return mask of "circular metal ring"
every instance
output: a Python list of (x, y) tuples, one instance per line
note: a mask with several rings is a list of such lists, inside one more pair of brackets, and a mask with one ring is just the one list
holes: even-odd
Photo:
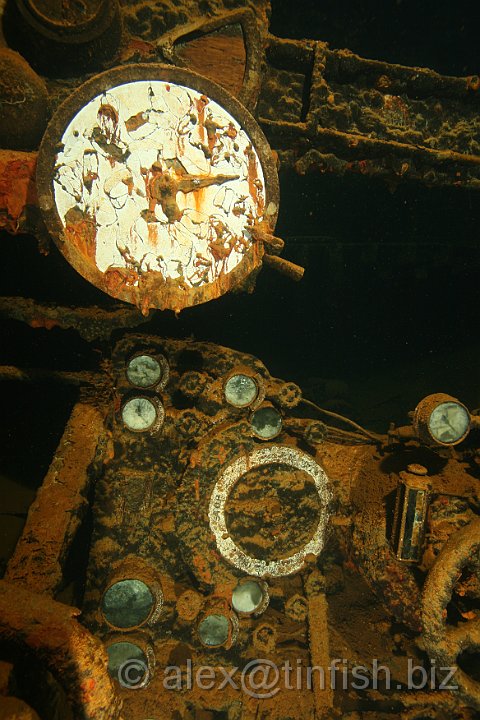
[[(308, 455), (294, 448), (282, 446), (268, 446), (252, 452), (247, 456), (240, 456), (223, 470), (214, 486), (209, 505), (209, 525), (215, 537), (218, 550), (225, 559), (239, 569), (253, 576), (282, 576), (289, 575), (301, 569), (309, 555), (318, 555), (324, 546), (327, 523), (329, 515), (328, 506), (330, 495), (327, 476), (323, 469)], [(232, 539), (227, 528), (225, 514), (225, 506), (230, 492), (239, 479), (250, 469), (272, 464), (273, 463), (283, 463), (309, 474), (314, 482), (321, 501), (320, 517), (313, 536), (301, 550), (286, 558), (268, 561), (249, 556)]]

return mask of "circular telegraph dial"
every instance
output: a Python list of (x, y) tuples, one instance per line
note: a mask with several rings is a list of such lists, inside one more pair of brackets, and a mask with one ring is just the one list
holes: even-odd
[(177, 310), (216, 298), (241, 283), (261, 265), (263, 249), (252, 237), (250, 227), (262, 221), (273, 230), (278, 211), (278, 177), (267, 141), (252, 116), (229, 93), (212, 82), (187, 70), (151, 64), (112, 69), (83, 84), (57, 111), (48, 127), (39, 152), (37, 180), (40, 206), (48, 228), (66, 259), (88, 280), (112, 296), (135, 304), (146, 312), (150, 307)]

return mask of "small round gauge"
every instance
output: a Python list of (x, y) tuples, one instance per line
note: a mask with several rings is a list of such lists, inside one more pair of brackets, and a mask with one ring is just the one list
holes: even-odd
[(230, 633), (230, 623), (228, 618), (223, 614), (210, 614), (199, 623), (198, 632), (202, 644), (212, 647), (217, 647), (223, 645), (228, 641)]
[(157, 419), (157, 409), (153, 401), (145, 397), (138, 396), (132, 398), (125, 403), (122, 409), (122, 419), (127, 428), (133, 431), (139, 432), (148, 430), (154, 425)]
[(258, 614), (265, 609), (268, 604), (268, 594), (262, 581), (250, 579), (239, 583), (234, 589), (232, 593), (232, 605), (236, 612), (241, 613), (245, 615)]
[(470, 415), (466, 407), (454, 397), (444, 393), (436, 393), (423, 398), (415, 409), (413, 423), (417, 436), (426, 442), (449, 446), (455, 445), (465, 439), (469, 432), (471, 421)]
[(112, 643), (107, 647), (108, 659), (108, 671), (111, 677), (120, 683), (121, 686), (128, 689), (135, 689), (143, 687), (148, 683), (149, 675), (148, 659), (142, 648), (134, 643), (121, 641)]
[(145, 388), (151, 387), (159, 383), (162, 377), (162, 368), (158, 360), (154, 357), (150, 355), (137, 355), (129, 361), (126, 372), (128, 380), (135, 386)]
[(136, 627), (144, 623), (150, 616), (155, 604), (155, 599), (149, 587), (142, 581), (138, 579), (124, 579), (111, 585), (104, 594), (102, 601), (102, 611), (107, 622), (112, 626), (123, 629)]
[(428, 426), (430, 433), (434, 439), (443, 444), (456, 444), (465, 437), (468, 432), (470, 424), (470, 417), (468, 412), (464, 406), (456, 402), (443, 402), (436, 407), (431, 414), (429, 419)]
[(250, 423), (254, 434), (261, 439), (268, 440), (276, 437), (282, 431), (282, 418), (279, 412), (275, 408), (268, 406), (260, 408), (253, 413)]
[(256, 381), (250, 376), (243, 374), (235, 374), (230, 377), (225, 384), (224, 389), (225, 399), (229, 404), (240, 408), (249, 406), (254, 402), (258, 395), (258, 387)]

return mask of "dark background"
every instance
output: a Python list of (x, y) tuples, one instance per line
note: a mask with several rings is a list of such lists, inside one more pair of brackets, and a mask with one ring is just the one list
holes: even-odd
[[(285, 257), (307, 267), (303, 282), (296, 284), (265, 268), (260, 274), (254, 295), (232, 295), (183, 312), (177, 320), (172, 313), (157, 312), (144, 330), (166, 335), (207, 340), (252, 353), (264, 361), (271, 373), (299, 383), (307, 396), (343, 410), (374, 429), (386, 430), (389, 421), (406, 422), (406, 414), (426, 393), (448, 391), (473, 408), (480, 406), (478, 318), (480, 257), (478, 237), (480, 206), (478, 192), (455, 188), (431, 189), (411, 182), (392, 191), (385, 183), (355, 176), (310, 175), (306, 177), (281, 172), (281, 208), (276, 233), (286, 240)], [(428, 66), (444, 74), (465, 75), (480, 72), (478, 33), (475, 3), (389, 0), (296, 0), (292, 2), (273, 1), (271, 31), (282, 37), (308, 37), (329, 41), (332, 47), (347, 47), (363, 56), (417, 66)], [(73, 391), (47, 385), (33, 386), (2, 384), (3, 404), (1, 435), (4, 476), (31, 490), (41, 482), (76, 396)], [(40, 255), (34, 238), (2, 236), (3, 271), (0, 275), (0, 295), (20, 295), (61, 304), (110, 306), (114, 302), (86, 282), (66, 262), (53, 245), (49, 257)], [(65, 370), (95, 368), (109, 347), (87, 345), (74, 331), (35, 330), (14, 321), (4, 321), (1, 333), (0, 363)], [(330, 395), (325, 389), (325, 380), (330, 380)]]

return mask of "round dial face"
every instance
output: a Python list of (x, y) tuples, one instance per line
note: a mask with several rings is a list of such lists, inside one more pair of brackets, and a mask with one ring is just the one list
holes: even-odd
[[(87, 102), (67, 101), (50, 125), (40, 151), (39, 192), (52, 199), (43, 203), (48, 228), (63, 239), (60, 249), (80, 273), (109, 293), (142, 306), (178, 309), (219, 296), (261, 264), (261, 250), (254, 242), (249, 228), (256, 222), (269, 221), (272, 228), (277, 212), (277, 180), (265, 139), (252, 117), (225, 90), (185, 70), (155, 66), (130, 66), (122, 83), (120, 69), (109, 71), (112, 81), (108, 89), (95, 78), (76, 92), (77, 96), (87, 96)], [(267, 176), (273, 177), (274, 194), (266, 189)], [(50, 140), (55, 162), (45, 158)]]
[(224, 390), (225, 398), (228, 403), (236, 407), (245, 407), (251, 405), (257, 397), (258, 393), (258, 388), (256, 382), (252, 377), (242, 374), (238, 374), (230, 377), (226, 383)]
[(251, 419), (251, 427), (255, 435), (260, 438), (266, 440), (274, 438), (281, 432), (282, 426), (282, 417), (274, 408), (268, 407), (262, 407), (255, 411)]
[(151, 613), (154, 606), (154, 598), (148, 586), (140, 580), (136, 579), (126, 579), (115, 583), (107, 589), (103, 597), (102, 604), (102, 609), (106, 620), (112, 625), (119, 628), (129, 628), (138, 626), (147, 620)]
[(158, 384), (162, 376), (162, 369), (157, 359), (148, 355), (138, 355), (130, 360), (127, 367), (127, 376), (129, 381), (134, 385), (145, 388), (151, 387)]
[(431, 414), (429, 419), (428, 426), (430, 433), (434, 439), (443, 444), (453, 444), (459, 441), (467, 434), (470, 424), (470, 417), (465, 407), (458, 403), (454, 402), (445, 402), (438, 405)]
[(198, 627), (198, 631), (202, 644), (209, 646), (219, 646), (226, 643), (229, 637), (230, 623), (227, 617), (222, 614), (211, 614), (201, 621)]
[(146, 397), (134, 397), (126, 402), (122, 409), (122, 417), (125, 424), (130, 430), (139, 431), (149, 430), (155, 423), (157, 419), (157, 410), (154, 403)]
[(260, 584), (255, 581), (251, 580), (238, 585), (237, 585), (232, 594), (232, 607), (238, 612), (246, 613), (247, 614), (255, 612), (262, 604), (264, 600), (264, 592)]
[(111, 677), (120, 683), (121, 686), (130, 689), (142, 687), (148, 680), (148, 663), (146, 655), (140, 647), (132, 642), (113, 642), (107, 647), (108, 659), (108, 671)]

